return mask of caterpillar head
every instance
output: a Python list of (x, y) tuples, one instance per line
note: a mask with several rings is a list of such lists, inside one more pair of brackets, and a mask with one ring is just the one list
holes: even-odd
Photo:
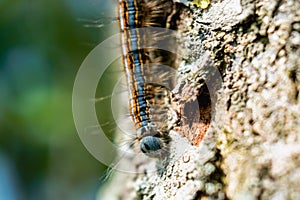
[(168, 143), (170, 142), (170, 138), (168, 134), (169, 133), (163, 133), (157, 129), (155, 125), (150, 124), (142, 127), (137, 130), (137, 134), (140, 142), (140, 148), (142, 152), (146, 155), (150, 157), (160, 157), (167, 154), (168, 152)]

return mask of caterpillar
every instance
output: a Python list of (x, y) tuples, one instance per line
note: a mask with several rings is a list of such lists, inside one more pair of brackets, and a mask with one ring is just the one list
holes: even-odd
[[(176, 115), (171, 107), (171, 93), (170, 86), (175, 82), (170, 78), (169, 71), (165, 66), (169, 66), (174, 68), (176, 55), (164, 50), (152, 48), (143, 48), (144, 43), (150, 46), (155, 46), (155, 44), (162, 43), (166, 45), (174, 45), (175, 40), (164, 32), (156, 31), (149, 35), (143, 33), (143, 28), (152, 27), (156, 27), (170, 29), (176, 29), (181, 11), (182, 5), (171, 0), (119, 0), (118, 5), (119, 24), (121, 36), (122, 56), (123, 66), (129, 93), (129, 110), (136, 129), (136, 138), (139, 142), (141, 151), (149, 157), (158, 157), (162, 156), (168, 152), (168, 144), (170, 141), (169, 131), (172, 129), (174, 121), (176, 121)], [(167, 85), (155, 83), (158, 76)]]

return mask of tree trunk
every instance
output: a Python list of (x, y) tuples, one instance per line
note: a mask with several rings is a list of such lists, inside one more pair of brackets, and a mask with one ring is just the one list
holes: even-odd
[[(172, 141), (169, 157), (163, 160), (146, 158), (142, 160), (127, 159), (120, 164), (130, 165), (141, 174), (130, 174), (115, 172), (111, 179), (99, 194), (99, 199), (197, 199), (300, 199), (300, 99), (299, 95), (300, 85), (300, 0), (289, 0), (285, 1), (277, 0), (224, 0), (222, 1), (212, 1), (208, 8), (204, 10), (195, 6), (191, 6), (194, 18), (192, 28), (185, 33), (181, 45), (188, 49), (188, 60), (181, 65), (179, 80), (177, 86), (173, 91), (174, 99), (181, 114), (181, 127), (171, 132)], [(154, 172), (147, 171), (149, 165), (154, 163), (159, 170)]]

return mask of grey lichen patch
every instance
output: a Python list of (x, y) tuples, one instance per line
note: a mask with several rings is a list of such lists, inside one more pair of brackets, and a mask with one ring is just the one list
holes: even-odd
[(194, 3), (199, 1), (187, 2), (182, 0), (179, 2), (184, 2), (188, 5), (190, 5), (193, 10), (196, 21), (205, 24), (209, 24), (212, 28), (216, 29), (217, 28), (221, 28), (225, 30), (229, 30), (235, 25), (245, 20), (254, 13), (255, 4), (253, 0), (246, 0), (242, 1), (236, 0), (226, 0), (222, 1), (212, 0), (208, 6), (202, 9)]
[(241, 26), (236, 26), (236, 39), (231, 51), (234, 55), (231, 68), (226, 68), (224, 82), (224, 96), (227, 102), (226, 113), (216, 117), (225, 121), (221, 128), (218, 146), (221, 150), (223, 161), (222, 168), (226, 175), (227, 189), (226, 193), (230, 199), (270, 199), (274, 198), (289, 199), (300, 199), (300, 193), (296, 188), (300, 187), (299, 183), (291, 181), (287, 177), (298, 176), (300, 163), (298, 159), (300, 155), (299, 148), (300, 144), (299, 135), (300, 131), (299, 78), (300, 54), (298, 38), (300, 32), (293, 25), (298, 23), (300, 5), (298, 1), (260, 1), (256, 3), (255, 18), (251, 19), (251, 25), (247, 27)]

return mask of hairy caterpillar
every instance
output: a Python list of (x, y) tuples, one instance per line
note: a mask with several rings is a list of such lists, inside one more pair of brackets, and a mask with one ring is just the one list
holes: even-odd
[[(148, 35), (143, 32), (144, 28), (156, 27), (168, 29), (176, 29), (181, 11), (182, 5), (171, 0), (119, 0), (118, 9), (121, 36), (122, 56), (124, 70), (129, 91), (129, 100), (130, 114), (135, 124), (137, 136), (136, 138), (139, 142), (141, 151), (151, 157), (158, 157), (166, 153), (170, 139), (169, 132), (174, 122), (174, 112), (171, 107), (171, 93), (170, 88), (174, 82), (170, 77), (168, 69), (163, 66), (175, 67), (175, 55), (167, 51), (154, 48), (143, 48), (143, 45), (154, 46), (158, 44), (171, 45), (175, 45), (175, 39), (167, 34), (163, 31), (155, 31)], [(156, 84), (157, 77), (167, 84)]]

